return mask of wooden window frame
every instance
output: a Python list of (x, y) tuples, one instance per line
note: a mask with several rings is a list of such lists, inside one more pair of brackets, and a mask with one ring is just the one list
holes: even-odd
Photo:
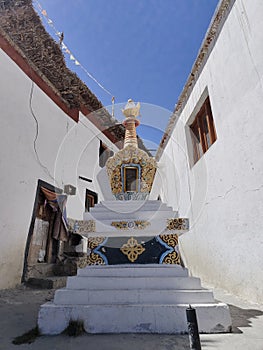
[[(196, 115), (193, 122), (190, 126), (190, 131), (192, 142), (193, 154), (193, 158), (194, 164), (203, 156), (216, 140), (217, 138), (213, 116), (209, 97), (207, 97), (202, 106)], [(207, 134), (209, 138), (209, 144), (207, 141)], [(207, 132), (206, 130), (205, 121), (207, 126)]]
[[(98, 202), (98, 194), (88, 189), (86, 189), (85, 198), (85, 212), (89, 212), (91, 207), (94, 207)], [(89, 200), (90, 198), (90, 202)]]

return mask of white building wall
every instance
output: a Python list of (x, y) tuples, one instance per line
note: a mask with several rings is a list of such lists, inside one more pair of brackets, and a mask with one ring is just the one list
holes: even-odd
[[(84, 209), (86, 188), (99, 193), (99, 200), (103, 199), (100, 189), (96, 181), (96, 175), (100, 169), (98, 164), (99, 146), (100, 138), (114, 151), (115, 147), (84, 116), (80, 116), (80, 122), (76, 123), (69, 117), (41, 90), (37, 87), (1, 49), (0, 53), (1, 99), (0, 156), (0, 196), (1, 200), (0, 207), (1, 218), (0, 223), (0, 289), (12, 287), (20, 283), (23, 265), (25, 247), (32, 215), (36, 192), (38, 179), (42, 180), (63, 189), (65, 184), (71, 184), (77, 187), (77, 195), (68, 197), (67, 208), (68, 216), (77, 219), (82, 219)], [(79, 174), (94, 180), (93, 183), (88, 183), (78, 178)], [(34, 139), (37, 153), (34, 150)]]
[[(262, 49), (263, 35), (263, 2), (259, 0), (248, 1), (236, 0), (213, 49), (195, 85), (181, 114), (171, 138), (159, 162), (164, 164), (163, 171), (166, 177), (161, 191), (169, 205), (179, 209), (180, 216), (189, 216), (191, 221), (191, 230), (180, 238), (181, 250), (192, 273), (213, 284), (251, 301), (263, 302), (263, 281), (262, 277), (263, 255), (263, 158), (262, 154), (263, 148), (263, 53)], [(218, 139), (205, 154), (193, 167), (189, 167), (187, 139), (188, 120), (196, 112), (206, 89), (208, 90)], [(172, 156), (175, 164), (180, 182), (176, 182), (171, 172), (171, 164), (166, 162), (166, 158)], [(175, 194), (180, 193), (179, 198)]]

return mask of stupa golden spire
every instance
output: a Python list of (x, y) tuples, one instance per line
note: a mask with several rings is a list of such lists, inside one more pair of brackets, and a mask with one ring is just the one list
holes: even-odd
[(133, 100), (129, 99), (125, 107), (122, 111), (125, 117), (123, 124), (126, 130), (125, 135), (124, 145), (123, 149), (115, 153), (113, 157), (109, 158), (106, 164), (107, 171), (109, 178), (112, 192), (116, 199), (121, 200), (145, 200), (148, 196), (151, 190), (157, 166), (155, 159), (151, 157), (144, 151), (138, 148), (138, 145), (136, 133), (136, 128), (140, 123), (137, 118), (140, 114), (140, 103), (135, 104)]
[(129, 99), (125, 107), (122, 111), (124, 115), (127, 118), (123, 121), (123, 125), (124, 125), (126, 130), (125, 133), (124, 148), (129, 145), (134, 145), (132, 146), (138, 147), (138, 145), (136, 133), (136, 128), (140, 123), (138, 119), (137, 118), (140, 114), (140, 103), (135, 104), (133, 100)]

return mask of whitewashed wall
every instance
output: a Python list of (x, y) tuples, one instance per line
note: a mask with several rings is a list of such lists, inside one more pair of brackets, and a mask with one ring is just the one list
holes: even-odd
[[(25, 246), (30, 224), (36, 192), (38, 178), (63, 189), (65, 184), (71, 184), (77, 187), (77, 195), (68, 197), (68, 216), (78, 219), (82, 219), (85, 201), (85, 190), (88, 188), (99, 193), (99, 200), (103, 199), (99, 187), (96, 183), (96, 174), (100, 169), (98, 165), (99, 138), (112, 149), (116, 148), (83, 116), (79, 117), (82, 123), (76, 123), (70, 118), (48, 97), (34, 84), (32, 96), (32, 108), (38, 123), (38, 136), (36, 142), (36, 149), (39, 158), (38, 162), (34, 149), (34, 140), (36, 136), (36, 123), (30, 109), (30, 94), (32, 86), (32, 82), (6, 54), (0, 50), (0, 73), (1, 79), (0, 90), (1, 102), (0, 135), (0, 164), (1, 168), (0, 175), (0, 235), (1, 239), (0, 250), (0, 289), (12, 287), (20, 283), (24, 257)], [(79, 175), (95, 180), (92, 184), (78, 179)]]
[[(263, 302), (263, 281), (262, 277), (263, 257), (263, 106), (263, 52), (262, 48), (263, 36), (263, 2), (259, 0), (247, 1), (237, 0), (234, 5), (225, 23), (207, 62), (191, 93), (160, 162), (164, 179), (160, 193), (165, 200), (176, 209), (179, 209), (180, 215), (191, 217), (191, 231), (181, 237), (181, 248), (187, 264), (193, 274), (214, 285), (221, 287), (246, 299), (258, 302)], [(193, 167), (189, 167), (187, 139), (187, 123), (200, 104), (206, 90), (208, 90), (217, 134), (217, 140), (208, 151)], [(174, 168), (167, 159), (173, 157)], [(173, 175), (176, 168), (177, 178)]]

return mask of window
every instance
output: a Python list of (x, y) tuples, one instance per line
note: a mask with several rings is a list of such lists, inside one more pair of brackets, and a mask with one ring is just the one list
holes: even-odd
[(193, 159), (195, 164), (217, 139), (211, 107), (209, 97), (207, 97), (201, 108), (197, 114), (193, 122), (190, 126), (190, 130), (193, 148)]
[(104, 167), (109, 157), (110, 158), (114, 154), (107, 146), (100, 141), (99, 156), (99, 163), (100, 167)]
[(96, 203), (97, 205), (98, 200), (98, 196), (97, 193), (94, 192), (87, 189), (86, 188), (85, 205), (85, 212), (89, 212), (91, 207), (94, 207)]
[(139, 178), (138, 174), (139, 172), (137, 167), (130, 167), (126, 166), (125, 168), (124, 166), (124, 192), (138, 192), (138, 178)]

